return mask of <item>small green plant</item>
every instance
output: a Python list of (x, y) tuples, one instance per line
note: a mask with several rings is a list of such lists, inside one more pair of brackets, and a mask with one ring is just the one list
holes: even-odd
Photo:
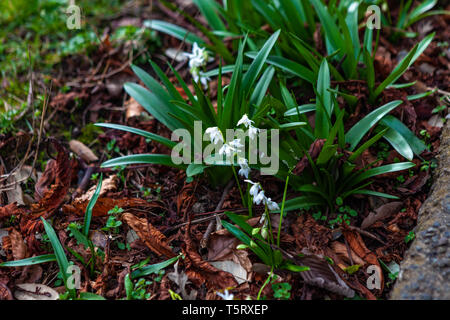
[[(298, 176), (292, 175), (292, 184), (296, 190), (300, 191), (303, 195), (286, 202), (286, 211), (315, 207), (327, 207), (333, 214), (336, 210), (336, 204), (342, 203), (350, 196), (357, 194), (362, 194), (392, 198), (396, 197), (383, 193), (376, 192), (366, 188), (372, 183), (369, 179), (385, 173), (410, 169), (415, 164), (408, 162), (401, 162), (375, 167), (374, 162), (363, 168), (356, 168), (356, 160), (368, 149), (382, 138), (386, 139), (399, 153), (409, 160), (413, 158), (414, 154), (419, 154), (426, 148), (414, 134), (396, 118), (387, 114), (403, 103), (399, 101), (392, 101), (374, 110), (359, 121), (345, 133), (344, 128), (344, 117), (346, 113), (346, 109), (340, 109), (330, 85), (330, 73), (327, 62), (324, 60), (321, 65), (316, 87), (316, 105), (295, 106), (295, 101), (295, 97), (286, 95), (285, 101), (286, 105), (294, 106), (288, 109), (284, 114), (290, 121), (303, 119), (304, 113), (309, 112), (315, 109), (315, 129), (308, 124), (296, 131), (298, 146), (294, 140), (288, 147), (293, 150), (300, 150), (299, 154), (306, 158), (308, 164), (312, 170), (305, 170)], [(338, 215), (332, 223), (348, 222), (351, 216), (355, 214), (353, 210), (341, 207)], [(325, 139), (318, 156), (314, 160), (308, 151), (320, 139)], [(365, 137), (372, 127), (380, 127), (374, 137)], [(344, 150), (350, 155), (346, 156)]]
[(138, 280), (134, 283), (133, 282), (130, 278), (130, 274), (127, 274), (124, 279), (125, 283), (124, 283), (126, 291), (126, 299), (129, 300), (147, 300), (151, 297), (151, 293), (146, 291), (148, 291), (148, 287), (152, 284), (152, 282), (143, 278), (142, 278)]
[[(221, 85), (221, 72), (219, 72), (218, 87), (218, 103), (217, 110), (213, 108), (210, 98), (202, 91), (197, 82), (193, 82), (196, 97), (192, 94), (187, 85), (178, 73), (172, 68), (174, 74), (187, 97), (187, 101), (183, 98), (169, 79), (156, 64), (150, 61), (153, 69), (160, 79), (163, 85), (143, 70), (135, 66), (132, 67), (135, 73), (139, 77), (149, 90), (135, 83), (125, 83), (125, 90), (133, 97), (151, 114), (169, 129), (173, 131), (183, 129), (183, 136), (195, 137), (195, 130), (200, 122), (201, 138), (206, 133), (206, 129), (216, 129), (221, 132), (226, 132), (226, 129), (234, 129), (237, 122), (244, 115), (250, 115), (254, 123), (261, 123), (270, 105), (262, 102), (274, 74), (274, 69), (265, 65), (267, 57), (278, 39), (280, 31), (276, 31), (266, 42), (248, 69), (244, 73), (243, 60), (243, 52), (244, 44), (240, 45), (238, 57), (233, 75), (225, 93)], [(205, 172), (214, 185), (223, 185), (231, 179), (230, 163), (204, 162), (200, 164), (191, 161), (188, 166), (184, 160), (176, 164), (171, 156), (158, 154), (146, 154), (144, 155), (132, 155), (109, 160), (102, 164), (103, 167), (110, 167), (141, 163), (150, 163), (170, 166), (186, 170), (188, 178)], [(205, 142), (198, 143), (194, 138), (183, 142), (187, 144), (186, 149), (179, 150), (180, 145), (173, 141), (155, 134), (126, 126), (110, 124), (96, 124), (99, 126), (126, 131), (138, 134), (164, 145), (175, 151), (182, 151), (181, 159), (196, 159), (196, 155), (207, 147)], [(222, 139), (223, 143), (227, 142)]]
[(118, 207), (119, 206), (115, 206), (115, 207), (107, 212), (109, 216), (106, 223), (105, 227), (102, 228), (103, 231), (108, 231), (116, 234), (119, 232), (119, 228), (122, 224), (122, 221), (118, 220), (120, 214), (124, 211), (123, 209)]
[[(258, 205), (262, 203), (265, 207), (265, 211), (260, 220), (263, 225), (262, 227), (253, 228), (247, 222), (248, 216), (242, 216), (228, 212), (226, 212), (226, 216), (238, 227), (224, 220), (221, 221), (223, 226), (232, 234), (244, 244), (238, 245), (238, 249), (250, 249), (261, 259), (263, 263), (271, 267), (271, 274), (268, 279), (272, 277), (274, 268), (283, 268), (291, 271), (298, 272), (309, 270), (309, 267), (301, 266), (297, 265), (289, 260), (284, 258), (279, 248), (283, 213), (286, 200), (287, 186), (289, 182), (289, 176), (286, 181), (281, 208), (280, 220), (278, 228), (277, 239), (274, 238), (271, 223), (269, 210), (273, 211), (279, 209), (278, 205), (269, 198), (266, 197), (265, 193), (260, 184), (247, 180), (252, 186), (248, 192), (253, 198), (253, 202)], [(260, 295), (263, 288), (267, 283), (260, 289)]]
[(410, 231), (405, 237), (404, 239), (405, 243), (408, 243), (414, 240), (415, 239), (415, 235), (414, 231)]
[(407, 29), (413, 25), (413, 24), (429, 16), (445, 14), (450, 15), (450, 11), (440, 10), (432, 10), (438, 2), (438, 0), (431, 0), (421, 1), (419, 5), (413, 7), (414, 0), (401, 0), (400, 4), (398, 17), (396, 23), (392, 22), (391, 11), (387, 0), (380, 1), (384, 9), (381, 18), (383, 25), (391, 28), (392, 31), (389, 38), (393, 42), (397, 42), (400, 37), (408, 37), (412, 38), (417, 37), (418, 33), (412, 32)]
[(288, 283), (275, 283), (273, 284), (272, 285), (272, 289), (274, 293), (274, 298), (282, 300), (289, 300), (291, 296), (291, 292), (292, 286)]

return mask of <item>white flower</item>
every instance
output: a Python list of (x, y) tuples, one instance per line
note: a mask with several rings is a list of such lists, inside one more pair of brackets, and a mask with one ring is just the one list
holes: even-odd
[(263, 190), (259, 192), (257, 196), (253, 198), (254, 203), (258, 205), (262, 203), (264, 204), (266, 203), (266, 199), (267, 199), (264, 193), (264, 190)]
[(221, 155), (225, 155), (224, 154), (228, 157), (229, 157), (237, 150), (228, 144), (224, 144), (219, 150), (219, 154)]
[(257, 137), (258, 134), (260, 129), (252, 126), (250, 125), (248, 130), (248, 134), (250, 139), (253, 140)]
[(261, 188), (259, 183), (256, 183), (250, 180), (244, 180), (244, 181), (249, 183), (253, 185), (252, 186), (249, 191), (249, 194), (253, 196), (255, 198), (258, 194)]
[(273, 201), (271, 201), (271, 198), (267, 198), (266, 200), (266, 204), (269, 210), (279, 210), (279, 207), (277, 203)]
[(206, 65), (208, 56), (205, 48), (200, 48), (197, 43), (194, 43), (193, 46), (192, 53), (190, 53), (184, 52), (183, 55), (189, 58), (189, 66), (192, 70), (192, 68), (197, 68), (202, 67)]
[(240, 124), (244, 124), (245, 128), (246, 126), (247, 128), (252, 126), (252, 123), (254, 123), (254, 121), (250, 120), (247, 115), (248, 114), (244, 114), (240, 120), (238, 121), (237, 126), (242, 125)]
[(209, 135), (211, 140), (211, 143), (215, 144), (215, 145), (219, 143), (219, 141), (224, 142), (222, 134), (218, 127), (210, 127), (205, 130), (205, 133)]
[(216, 292), (216, 294), (220, 297), (225, 300), (232, 300), (234, 299), (234, 295), (229, 293), (228, 290), (225, 290), (224, 293)]
[(260, 219), (259, 222), (260, 224), (264, 223), (264, 227), (265, 226), (267, 222), (266, 219), (266, 214), (263, 214)]
[(245, 145), (241, 144), (240, 139), (234, 139), (233, 141), (229, 142), (229, 145), (234, 148), (237, 149), (241, 148)]
[(197, 43), (194, 43), (192, 53), (184, 52), (182, 55), (189, 58), (189, 64), (190, 72), (195, 82), (200, 82), (204, 88), (207, 88), (207, 83), (211, 79), (200, 74), (200, 68), (205, 67), (209, 59), (208, 53), (205, 48), (200, 48)]
[(238, 173), (239, 175), (244, 176), (248, 179), (248, 176), (251, 169), (250, 168), (248, 165), (248, 160), (244, 158), (239, 157), (238, 160), (238, 164), (240, 165), (240, 169)]
[(193, 78), (194, 82), (198, 83), (200, 80), (200, 82), (203, 86), (206, 89), (208, 86), (208, 81), (212, 80), (209, 78), (211, 77), (206, 77), (201, 74), (199, 69), (196, 67), (190, 69), (190, 71)]

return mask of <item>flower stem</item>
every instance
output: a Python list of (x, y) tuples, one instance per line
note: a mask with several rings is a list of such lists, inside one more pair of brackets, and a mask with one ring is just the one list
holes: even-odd
[(249, 217), (252, 218), (253, 216), (252, 208), (253, 206), (252, 200), (250, 196), (249, 191), (250, 188), (247, 187), (246, 190), (247, 199), (249, 212)]
[(279, 224), (277, 238), (277, 246), (280, 247), (280, 243), (281, 231), (283, 216), (285, 203), (287, 191), (288, 184), (290, 175), (288, 173), (288, 175), (286, 179), (285, 187), (283, 197), (280, 214)]
[(260, 295), (261, 297), (262, 292), (265, 287), (270, 281), (273, 275), (273, 271), (274, 267), (272, 265), (270, 273), (268, 277), (260, 289), (258, 293), (257, 300), (260, 300)]
[(231, 167), (233, 171), (234, 176), (236, 180), (237, 185), (239, 190), (242, 202), (244, 207), (247, 207), (244, 199), (245, 199), (241, 188), (237, 174), (233, 164), (232, 163)]

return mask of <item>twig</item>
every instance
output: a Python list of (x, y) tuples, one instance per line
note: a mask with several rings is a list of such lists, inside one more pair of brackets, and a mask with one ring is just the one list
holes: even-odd
[(349, 257), (351, 264), (352, 265), (354, 265), (353, 259), (352, 257), (351, 250), (345, 237), (344, 236), (344, 240), (347, 251), (347, 253)]
[(386, 243), (376, 236), (371, 233), (354, 226), (348, 226), (349, 229), (355, 231), (359, 232), (359, 233), (375, 240), (376, 240), (384, 245), (388, 245)]
[[(210, 234), (211, 234), (213, 230), (215, 225), (220, 227), (220, 219), (218, 214), (216, 212), (215, 217), (215, 219), (210, 221), (210, 222), (204, 235), (200, 242), (200, 244), (201, 248), (205, 248), (208, 242)], [(223, 205), (224, 202), (227, 195), (234, 183), (234, 180), (231, 180), (227, 185), (225, 188), (221, 198), (215, 210), (216, 211), (220, 210)]]

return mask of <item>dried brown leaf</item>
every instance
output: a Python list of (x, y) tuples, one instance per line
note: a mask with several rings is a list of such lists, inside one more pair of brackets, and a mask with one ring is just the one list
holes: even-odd
[(126, 120), (127, 120), (133, 117), (139, 117), (144, 110), (144, 109), (134, 98), (130, 98), (125, 104), (126, 110)]
[(83, 143), (77, 140), (71, 140), (69, 143), (70, 149), (81, 158), (85, 161), (89, 163), (89, 162), (93, 162), (98, 161), (98, 157), (94, 154), (92, 150)]
[(175, 255), (169, 245), (168, 240), (162, 233), (150, 224), (147, 220), (143, 218), (139, 218), (130, 213), (123, 213), (122, 218), (138, 235), (143, 242), (154, 252), (159, 255), (164, 255), (167, 257), (174, 257)]
[(190, 233), (190, 223), (186, 226), (185, 239), (185, 246), (184, 250), (185, 257), (186, 273), (191, 281), (197, 285), (200, 285), (205, 282), (208, 288), (219, 289), (223, 289), (237, 286), (237, 283), (232, 274), (218, 269), (202, 259), (198, 252), (196, 247), (191, 238)]
[(403, 203), (398, 201), (393, 201), (395, 202), (390, 202), (383, 205), (376, 209), (375, 212), (370, 212), (368, 216), (362, 221), (361, 228), (365, 229), (369, 227), (377, 221), (382, 220), (394, 214), (400, 210), (403, 205)]
[(11, 247), (14, 259), (15, 260), (19, 260), (24, 259), (27, 255), (27, 247), (20, 232), (13, 228), (12, 227), (9, 233), (9, 238), (11, 242)]
[[(116, 206), (128, 210), (135, 208), (140, 208), (145, 210), (149, 210), (157, 208), (161, 208), (161, 205), (155, 202), (149, 202), (142, 199), (136, 198), (125, 198), (117, 199), (102, 197), (104, 198), (99, 197), (93, 209), (93, 217), (107, 216), (109, 210), (113, 209)], [(74, 200), (71, 204), (67, 204), (63, 206), (63, 212), (67, 214), (72, 213), (80, 216), (84, 216), (89, 200)]]
[(54, 138), (52, 141), (54, 146), (58, 153), (56, 161), (56, 165), (54, 169), (55, 173), (55, 182), (44, 194), (43, 198), (36, 204), (32, 204), (31, 209), (32, 209), (31, 218), (36, 219), (42, 216), (46, 219), (57, 210), (62, 204), (70, 186), (73, 164), (69, 159), (68, 154), (62, 145), (60, 145)]

